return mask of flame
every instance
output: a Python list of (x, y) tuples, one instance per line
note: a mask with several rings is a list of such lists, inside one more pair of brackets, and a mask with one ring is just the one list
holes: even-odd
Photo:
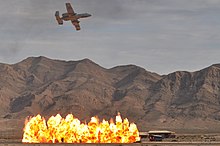
[(45, 118), (39, 115), (32, 117), (26, 119), (25, 124), (22, 142), (25, 143), (63, 143), (61, 142), (68, 143), (132, 143), (140, 140), (139, 133), (136, 124), (132, 123), (130, 125), (127, 118), (123, 120), (119, 113), (116, 117), (116, 122), (115, 124), (111, 118), (110, 122), (103, 119), (101, 123), (97, 117), (92, 117), (90, 122), (87, 124), (82, 123), (76, 118), (72, 114), (68, 114), (65, 119), (60, 116), (60, 114), (58, 114), (49, 118), (46, 122)]

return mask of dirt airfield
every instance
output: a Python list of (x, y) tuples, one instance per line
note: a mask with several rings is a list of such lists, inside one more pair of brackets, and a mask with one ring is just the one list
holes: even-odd
[[(142, 138), (140, 143), (137, 143), (129, 144), (130, 146), (134, 145), (135, 146), (154, 146), (161, 145), (165, 146), (173, 145), (177, 145), (186, 146), (184, 145), (192, 146), (190, 145), (202, 146), (211, 145), (216, 146), (220, 146), (220, 136), (219, 129), (216, 128), (214, 132), (214, 130), (210, 131), (194, 130), (179, 130), (175, 129), (171, 130), (174, 131), (176, 136), (175, 138), (167, 138), (162, 140), (164, 141), (160, 142), (153, 142), (148, 140), (150, 139), (146, 138)], [(23, 145), (21, 141), (22, 140), (23, 130), (23, 119), (22, 120), (14, 122), (12, 120), (8, 120), (5, 122), (1, 122), (0, 125), (1, 129), (0, 130), (0, 146), (3, 145), (7, 144), (7, 146), (12, 146)], [(117, 146), (128, 145), (126, 144), (108, 144), (113, 146), (113, 145)], [(106, 144), (88, 144), (91, 146), (101, 145), (105, 145), (106, 146)], [(40, 146), (42, 144), (25, 144), (26, 146), (29, 145), (36, 145)], [(73, 144), (82, 146), (85, 145), (89, 145), (87, 144)], [(58, 144), (53, 144), (53, 146), (54, 146)], [(59, 144), (59, 146), (60, 146), (64, 144)], [(43, 144), (44, 146), (48, 144)], [(13, 123), (18, 123), (16, 124)], [(70, 145), (72, 144), (67, 144)]]

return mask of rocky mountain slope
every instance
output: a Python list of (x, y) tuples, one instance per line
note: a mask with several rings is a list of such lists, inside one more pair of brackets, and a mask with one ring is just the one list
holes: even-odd
[(97, 115), (100, 119), (104, 118), (108, 120), (112, 117), (115, 117), (117, 112), (120, 112), (123, 118), (127, 117), (131, 122), (135, 122), (140, 130), (144, 131), (152, 129), (176, 129), (219, 130), (220, 124), (220, 64), (216, 64), (201, 70), (194, 72), (179, 71), (161, 76), (134, 65), (119, 66), (108, 69), (102, 67), (88, 59), (84, 59), (79, 61), (68, 61), (54, 60), (42, 56), (38, 57), (31, 57), (13, 65), (5, 64), (0, 64), (0, 102), (1, 106), (0, 111), (0, 119), (3, 131), (8, 129), (22, 131), (24, 121), (27, 116), (40, 114), (46, 117), (59, 113), (64, 116), (70, 112), (82, 121), (89, 121), (91, 116)]

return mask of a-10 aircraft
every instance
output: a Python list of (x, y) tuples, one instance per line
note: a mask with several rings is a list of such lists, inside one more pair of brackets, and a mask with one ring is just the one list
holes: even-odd
[(59, 11), (56, 11), (55, 14), (56, 19), (59, 25), (63, 25), (63, 20), (66, 21), (71, 21), (72, 23), (75, 27), (77, 31), (80, 30), (80, 24), (79, 26), (80, 21), (77, 19), (89, 17), (91, 16), (91, 14), (85, 13), (79, 14), (75, 13), (70, 3), (66, 3), (66, 5), (67, 13), (63, 13), (61, 18), (59, 15)]

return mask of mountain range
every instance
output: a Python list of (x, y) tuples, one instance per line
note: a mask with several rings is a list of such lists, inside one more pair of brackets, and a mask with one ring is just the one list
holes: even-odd
[(39, 114), (47, 118), (58, 113), (65, 117), (69, 112), (82, 121), (90, 121), (91, 116), (98, 116), (99, 118), (108, 120), (115, 117), (120, 111), (122, 118), (128, 118), (129, 121), (136, 123), (140, 131), (146, 131), (154, 129), (168, 129), (180, 131), (213, 131), (218, 132), (220, 129), (220, 64), (215, 64), (195, 72), (179, 71), (174, 72), (167, 75), (161, 75), (146, 70), (135, 65), (128, 65), (118, 66), (108, 69), (105, 68), (88, 59), (73, 61), (54, 60), (41, 56), (37, 57), (30, 57), (22, 61), (15, 64), (0, 64), (0, 119), (1, 131), (8, 132), (8, 134), (21, 135), (26, 116), (33, 116)]

